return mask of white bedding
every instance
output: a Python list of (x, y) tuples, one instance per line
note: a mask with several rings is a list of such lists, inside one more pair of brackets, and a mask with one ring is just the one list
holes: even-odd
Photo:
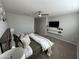
[(48, 39), (37, 34), (32, 33), (28, 35), (34, 40), (41, 45), (43, 51), (44, 51), (50, 48), (54, 43), (52, 42)]

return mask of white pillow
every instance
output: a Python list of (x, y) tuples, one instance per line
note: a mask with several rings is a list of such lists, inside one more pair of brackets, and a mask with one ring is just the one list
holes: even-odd
[(27, 35), (24, 36), (24, 37), (20, 39), (24, 45), (24, 48), (28, 47), (31, 41), (30, 40), (29, 36)]

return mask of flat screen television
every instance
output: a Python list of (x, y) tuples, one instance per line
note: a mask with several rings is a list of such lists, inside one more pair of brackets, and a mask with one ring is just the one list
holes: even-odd
[(59, 21), (50, 21), (49, 23), (49, 27), (52, 27), (59, 28)]

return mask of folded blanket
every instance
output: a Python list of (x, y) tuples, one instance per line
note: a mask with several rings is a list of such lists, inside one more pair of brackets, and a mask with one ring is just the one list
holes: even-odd
[(30, 37), (42, 46), (42, 50), (45, 51), (49, 49), (54, 43), (52, 42), (48, 39), (41, 36), (37, 34), (32, 33), (28, 35), (30, 36)]

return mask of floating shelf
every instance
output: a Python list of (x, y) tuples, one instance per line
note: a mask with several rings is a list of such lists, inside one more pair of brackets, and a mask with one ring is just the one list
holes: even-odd
[(48, 33), (50, 33), (58, 35), (62, 35), (62, 30), (60, 30), (56, 28), (48, 27), (47, 30)]

